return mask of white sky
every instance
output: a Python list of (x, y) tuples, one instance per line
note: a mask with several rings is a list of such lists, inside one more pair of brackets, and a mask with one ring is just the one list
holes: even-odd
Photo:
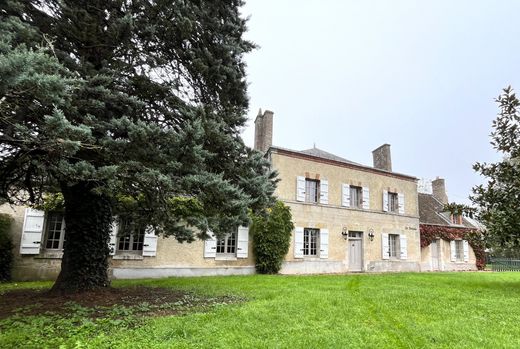
[(272, 110), (274, 114), (273, 144), (296, 150), (309, 149), (315, 143), (318, 148), (359, 163), (372, 165), (372, 150), (385, 143), (391, 144), (393, 171), (433, 180), (436, 176), (445, 177), (449, 200), (468, 203), (467, 198), (473, 186), (484, 181), (471, 169), (475, 161), (492, 162), (501, 158), (489, 145), (492, 122), (499, 110), (494, 100), (508, 84), (520, 90), (520, 1), (438, 1), (431, 1), (263, 0), (248, 0), (241, 12), (250, 18), (246, 37), (261, 46), (247, 56), (250, 103), (249, 125), (242, 134), (247, 145), (252, 146), (254, 131), (253, 122), (259, 108)]

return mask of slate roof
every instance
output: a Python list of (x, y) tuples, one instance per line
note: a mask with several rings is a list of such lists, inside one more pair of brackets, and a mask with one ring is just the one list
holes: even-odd
[(352, 166), (358, 168), (376, 172), (390, 174), (388, 175), (399, 177), (408, 180), (417, 180), (416, 177), (401, 173), (380, 169), (373, 167), (354, 162), (330, 153), (315, 147), (310, 149), (299, 151), (294, 150), (277, 146), (271, 146), (268, 151), (279, 151), (291, 153), (296, 154), (300, 154), (307, 157), (318, 158), (333, 162), (346, 164), (348, 166)]
[(299, 151), (301, 153), (309, 155), (327, 159), (337, 161), (353, 164), (358, 165), (362, 165), (351, 161), (335, 155), (315, 147), (310, 149)]
[(418, 193), (419, 219), (421, 224), (428, 224), (448, 226), (456, 227), (477, 228), (476, 226), (470, 223), (467, 219), (463, 217), (463, 224), (461, 225), (451, 223), (449, 214), (442, 212), (444, 205), (436, 198), (432, 194)]

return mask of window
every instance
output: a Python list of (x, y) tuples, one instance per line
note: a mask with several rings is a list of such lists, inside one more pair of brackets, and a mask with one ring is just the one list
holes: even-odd
[(396, 193), (388, 192), (388, 210), (391, 212), (398, 212), (399, 210), (398, 194)]
[(319, 229), (304, 228), (303, 241), (303, 255), (306, 256), (317, 256), (318, 238), (319, 233)]
[(234, 255), (236, 252), (236, 241), (237, 243), (236, 237), (236, 233), (232, 233), (226, 234), (224, 238), (217, 240), (216, 251), (217, 254), (230, 254)]
[(319, 180), (305, 179), (305, 201), (308, 202), (313, 203), (317, 203), (319, 199)]
[(463, 241), (461, 240), (455, 240), (455, 260), (458, 261), (463, 261), (464, 259)]
[(451, 217), (451, 223), (456, 224), (460, 224), (458, 225), (462, 224), (462, 216), (458, 214), (452, 214)]
[(65, 225), (64, 216), (59, 213), (52, 212), (47, 214), (46, 231), (46, 237), (45, 248), (51, 250), (62, 250), (65, 239)]
[(139, 252), (143, 250), (143, 244), (145, 232), (145, 229), (137, 226), (131, 223), (130, 219), (120, 219), (119, 224), (119, 229), (120, 235), (118, 238), (117, 251), (125, 252)]
[(400, 256), (400, 247), (399, 245), (400, 235), (396, 234), (388, 234), (389, 252), (389, 257), (394, 258), (399, 258)]
[(357, 208), (362, 208), (363, 202), (363, 198), (362, 187), (352, 186), (350, 186), (350, 207)]

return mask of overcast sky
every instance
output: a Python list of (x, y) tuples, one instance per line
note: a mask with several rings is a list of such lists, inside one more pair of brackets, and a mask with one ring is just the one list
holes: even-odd
[(316, 147), (353, 161), (372, 166), (372, 150), (385, 143), (391, 144), (393, 171), (430, 179), (438, 176), (445, 178), (450, 201), (466, 202), (473, 186), (484, 181), (472, 169), (472, 164), (478, 161), (492, 162), (501, 158), (489, 145), (492, 122), (499, 110), (494, 100), (505, 86), (511, 85), (520, 90), (520, 1), (362, 1), (248, 0), (241, 12), (250, 18), (246, 37), (258, 44), (259, 48), (247, 56), (250, 103), (249, 125), (242, 134), (247, 145), (253, 146), (253, 122), (259, 108), (272, 110), (274, 114), (273, 145), (300, 150)]

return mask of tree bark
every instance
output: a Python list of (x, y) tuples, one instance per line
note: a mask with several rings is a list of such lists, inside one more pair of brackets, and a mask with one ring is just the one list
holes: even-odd
[(106, 196), (94, 193), (95, 184), (87, 182), (80, 182), (71, 186), (61, 185), (65, 204), (65, 219), (66, 231), (63, 255), (60, 274), (51, 290), (52, 293), (74, 293), (107, 287), (111, 284), (108, 276), (109, 236), (112, 223), (112, 217), (110, 200)]

